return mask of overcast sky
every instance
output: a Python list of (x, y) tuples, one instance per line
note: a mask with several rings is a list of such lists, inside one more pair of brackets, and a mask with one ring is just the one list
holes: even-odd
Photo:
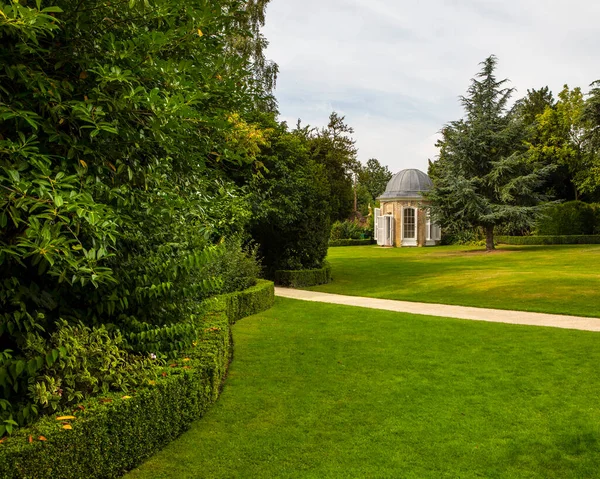
[(600, 77), (600, 51), (598, 47), (600, 11), (600, 2), (592, 0), (420, 0), (271, 0), (267, 10), (267, 23), (263, 31), (270, 44), (266, 55), (279, 64), (280, 70), (276, 94), (282, 119), (294, 126), (299, 117), (305, 125), (325, 126), (331, 110), (344, 115), (348, 124), (353, 127), (361, 162), (374, 157), (395, 172), (405, 168), (416, 168), (427, 171), (427, 158), (436, 159), (436, 134), (445, 123), (463, 117), (458, 97), (465, 93), (471, 79), (480, 69), (478, 64), (491, 54), (498, 56), (497, 78), (508, 78), (517, 90), (514, 99), (524, 96), (528, 89), (549, 86), (555, 96), (565, 83), (587, 90), (590, 83)]

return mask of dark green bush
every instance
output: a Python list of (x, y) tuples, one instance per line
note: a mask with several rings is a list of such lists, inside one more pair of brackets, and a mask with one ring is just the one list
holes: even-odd
[[(245, 291), (230, 294), (208, 301), (210, 310), (199, 322), (199, 335), (190, 348), (178, 357), (157, 368), (156, 379), (147, 380), (146, 385), (128, 393), (109, 393), (84, 401), (75, 408), (62, 411), (60, 415), (73, 415), (77, 419), (56, 421), (58, 414), (44, 417), (28, 427), (20, 429), (0, 443), (0, 479), (27, 478), (116, 478), (139, 464), (189, 428), (191, 423), (201, 417), (210, 405), (218, 398), (232, 352), (230, 321), (225, 311), (240, 317), (270, 308), (273, 301), (273, 283), (261, 280), (257, 285)], [(72, 429), (63, 429), (64, 424), (70, 424)]]
[(331, 281), (331, 267), (327, 263), (323, 268), (302, 270), (279, 270), (275, 272), (275, 284), (293, 288), (325, 284)]
[(531, 236), (499, 236), (495, 237), (495, 241), (500, 244), (519, 245), (550, 245), (573, 244), (600, 244), (600, 235), (535, 235)]
[(590, 235), (594, 233), (596, 222), (596, 216), (594, 208), (589, 204), (579, 201), (568, 202), (550, 205), (544, 211), (543, 215), (537, 220), (537, 235), (547, 236), (548, 235)]
[(371, 245), (376, 243), (373, 239), (341, 239), (339, 240), (329, 240), (329, 247), (348, 246)]
[(258, 158), (265, 167), (260, 177), (254, 175), (249, 189), (252, 206), (252, 217), (250, 221), (250, 232), (253, 238), (260, 246), (259, 252), (267, 277), (272, 278), (276, 270), (321, 268), (327, 251), (330, 228), (330, 188), (323, 165), (311, 160), (308, 149), (310, 141), (302, 131), (288, 131), (286, 123), (277, 123), (272, 117), (264, 116), (259, 119), (263, 127), (271, 130), (268, 145), (264, 145)]

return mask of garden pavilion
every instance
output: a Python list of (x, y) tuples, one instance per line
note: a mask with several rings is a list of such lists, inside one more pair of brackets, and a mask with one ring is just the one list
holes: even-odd
[(428, 202), (421, 194), (431, 189), (432, 185), (431, 179), (424, 173), (417, 169), (405, 169), (395, 174), (388, 183), (385, 192), (379, 197), (380, 207), (374, 209), (375, 235), (378, 244), (382, 246), (427, 246), (439, 244), (441, 239), (441, 228), (430, 221)]

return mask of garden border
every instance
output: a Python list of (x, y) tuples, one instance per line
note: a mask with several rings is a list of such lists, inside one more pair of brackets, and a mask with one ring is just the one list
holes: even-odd
[[(239, 319), (270, 308), (274, 301), (274, 285), (271, 281), (259, 280), (256, 285), (246, 290), (217, 297), (209, 303), (209, 311), (203, 318), (202, 331), (193, 348), (178, 359), (170, 361), (158, 371), (158, 378), (143, 389), (129, 393), (111, 393), (85, 401), (73, 411), (66, 411), (42, 418), (31, 426), (19, 429), (0, 444), (0, 477), (4, 479), (73, 477), (117, 478), (141, 463), (189, 428), (190, 424), (201, 417), (218, 398), (223, 381), (226, 376), (233, 349), (230, 325)], [(76, 419), (56, 420), (57, 416), (70, 416)]]

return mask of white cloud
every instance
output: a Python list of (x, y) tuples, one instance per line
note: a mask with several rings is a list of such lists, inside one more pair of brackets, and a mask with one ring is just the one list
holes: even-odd
[(517, 88), (516, 98), (524, 95), (528, 89), (548, 85), (556, 95), (564, 83), (586, 89), (589, 83), (600, 78), (600, 51), (596, 48), (600, 3), (583, 0), (562, 1), (514, 0), (429, 0), (423, 3), (393, 0), (270, 0), (264, 33), (270, 43), (267, 55), (281, 66), (276, 93), (283, 118), (293, 125), (297, 118), (315, 126), (324, 126), (332, 109), (346, 116), (347, 123), (354, 128), (361, 162), (375, 156), (394, 171), (410, 167), (427, 169), (427, 158), (433, 159), (437, 153), (435, 146), (436, 135), (445, 122), (461, 118), (462, 112), (458, 101), (479, 69), (478, 63), (493, 53), (499, 58), (497, 76), (510, 78), (512, 86)]

